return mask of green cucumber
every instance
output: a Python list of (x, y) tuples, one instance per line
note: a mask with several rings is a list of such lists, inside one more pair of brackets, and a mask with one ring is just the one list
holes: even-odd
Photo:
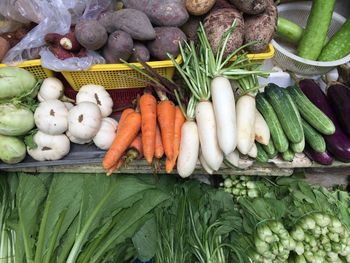
[(304, 32), (300, 41), (298, 45), (298, 56), (307, 59), (313, 60), (317, 60), (322, 50), (332, 18), (333, 13), (335, 5), (335, 0), (313, 0), (311, 9)]
[(297, 110), (293, 108), (293, 102), (288, 98), (286, 90), (274, 84), (269, 83), (265, 89), (265, 93), (267, 98), (269, 102), (272, 106), (278, 118), (278, 119), (282, 126), (284, 132), (288, 139), (293, 143), (298, 143), (302, 141), (303, 135), (303, 130), (301, 124), (298, 119)]
[(268, 154), (265, 151), (260, 143), (256, 142), (257, 151), (257, 155), (255, 159), (259, 162), (264, 163), (268, 162), (269, 156), (268, 158)]
[(274, 158), (278, 153), (277, 150), (276, 150), (272, 139), (270, 139), (268, 144), (266, 145), (262, 145), (262, 146), (264, 150), (267, 154), (269, 158), (270, 159)]
[(312, 149), (318, 152), (322, 153), (326, 151), (326, 144), (324, 139), (322, 135), (319, 133), (310, 125), (304, 120), (302, 120), (302, 123), (305, 135), (306, 141), (310, 146)]
[(332, 135), (335, 131), (335, 127), (332, 121), (318, 108), (306, 97), (299, 87), (295, 86), (291, 86), (287, 88), (288, 92), (297, 106), (300, 113), (303, 118), (314, 128), (321, 133), (327, 135)]
[(342, 58), (350, 54), (350, 18), (347, 19), (347, 20), (335, 34), (331, 38), (327, 45), (323, 48), (321, 53), (319, 57), (318, 58), (319, 61), (334, 61)]
[(295, 154), (293, 151), (294, 150), (289, 149), (288, 150), (282, 153), (282, 156), (283, 160), (290, 162), (293, 161)]
[(270, 130), (271, 136), (272, 139), (276, 149), (279, 152), (284, 152), (288, 149), (289, 143), (276, 114), (273, 108), (265, 97), (262, 93), (258, 93), (256, 96), (256, 106), (259, 111), (263, 116)]

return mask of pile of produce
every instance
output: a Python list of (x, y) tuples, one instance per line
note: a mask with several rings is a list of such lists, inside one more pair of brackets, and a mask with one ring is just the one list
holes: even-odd
[[(225, 178), (225, 191), (193, 180), (179, 182), (173, 177), (164, 176), (156, 177), (151, 175), (106, 177), (100, 174), (44, 174), (35, 176), (28, 174), (3, 174), (0, 178), (0, 259), (9, 262), (133, 262), (137, 258), (145, 262), (151, 259), (155, 262), (170, 263), (198, 262), (202, 263), (213, 262), (219, 263), (234, 262), (244, 263), (255, 262), (336, 262), (343, 263), (350, 262), (350, 214), (349, 210), (350, 198), (348, 193), (338, 189), (329, 191), (324, 188), (311, 185), (296, 177), (284, 178), (263, 178), (253, 177)], [(246, 182), (247, 186), (255, 186), (259, 196), (231, 195), (228, 190), (228, 179), (240, 181), (236, 185)]]
[(303, 58), (312, 60), (323, 61), (333, 61), (341, 59), (350, 54), (350, 44), (349, 40), (350, 36), (350, 19), (348, 18), (344, 23), (330, 39), (328, 39), (327, 34), (330, 28), (333, 13), (336, 1), (334, 0), (318, 0), (316, 1), (312, 1), (312, 6), (305, 29), (299, 25), (283, 17), (278, 17), (277, 35), (278, 37), (295, 45), (297, 49), (297, 55)]

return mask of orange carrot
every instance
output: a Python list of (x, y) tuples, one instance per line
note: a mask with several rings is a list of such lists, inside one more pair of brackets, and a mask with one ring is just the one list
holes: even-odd
[(122, 167), (123, 163), (124, 165), (125, 160), (126, 159), (123, 158), (119, 159), (119, 160), (116, 165), (115, 164), (112, 168), (108, 169), (106, 175), (107, 173), (107, 176), (113, 175), (111, 174), (116, 170), (117, 170)]
[(142, 118), (142, 124), (141, 128), (142, 132), (142, 141), (144, 154), (145, 158), (149, 164), (151, 164), (154, 156), (155, 146), (156, 129), (157, 115), (157, 102), (155, 97), (152, 94), (146, 93), (140, 97), (140, 110)]
[(160, 130), (158, 125), (156, 125), (156, 131), (155, 148), (155, 154), (154, 156), (158, 159), (162, 158), (164, 154), (164, 149), (162, 144), (162, 140)]
[(160, 128), (162, 138), (162, 142), (165, 154), (168, 159), (172, 159), (173, 158), (174, 142), (174, 135), (175, 113), (175, 107), (174, 103), (169, 100), (162, 100), (157, 106), (157, 113), (158, 121)]
[(132, 143), (130, 144), (129, 149), (133, 149), (137, 151), (139, 155), (139, 159), (140, 158), (144, 155), (143, 150), (142, 136), (141, 134), (137, 134), (139, 135), (134, 139)]
[(108, 170), (114, 166), (119, 160), (139, 133), (141, 126), (141, 114), (137, 112), (131, 112), (125, 119), (125, 125), (119, 127), (117, 134), (110, 148), (104, 157), (103, 162), (103, 166), (105, 170)]
[(172, 160), (167, 158), (166, 163), (166, 171), (167, 173), (171, 173), (176, 163), (176, 162), (179, 152), (181, 137), (181, 130), (182, 126), (185, 121), (185, 118), (180, 108), (181, 107), (176, 106), (175, 118), (174, 133), (174, 152)]
[(130, 113), (134, 112), (134, 109), (128, 108), (126, 109), (125, 109), (122, 113), (118, 123), (118, 126), (116, 132), (118, 135), (118, 131), (123, 124), (126, 118)]

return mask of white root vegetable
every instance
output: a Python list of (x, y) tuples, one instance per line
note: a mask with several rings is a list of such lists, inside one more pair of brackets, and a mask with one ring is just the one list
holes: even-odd
[(223, 77), (217, 77), (212, 80), (211, 85), (211, 89), (212, 101), (215, 115), (217, 136), (219, 145), (224, 154), (228, 154), (234, 151), (236, 147), (237, 143), (236, 124), (236, 117), (235, 100), (233, 91), (230, 82), (227, 78)]
[(112, 113), (113, 105), (113, 101), (111, 97), (104, 87), (99, 85), (95, 85), (89, 84), (90, 85), (85, 85), (80, 88), (78, 93), (76, 97), (76, 103), (79, 104), (82, 102), (91, 102), (97, 104), (101, 111), (102, 115), (102, 117), (106, 117), (110, 115)]
[(35, 111), (34, 115), (35, 123), (39, 130), (47, 134), (52, 135), (58, 135), (64, 133), (68, 128), (68, 111), (65, 105), (62, 101), (55, 99), (51, 100), (48, 100), (41, 102)]
[(75, 105), (69, 102), (64, 102), (64, 104), (68, 110), (68, 112), (71, 108), (75, 107), (73, 106)]
[(68, 131), (67, 130), (66, 135), (72, 143), (78, 144), (82, 144), (81, 145), (90, 143), (93, 140), (91, 139), (87, 139), (85, 140), (77, 138), (74, 136)]
[(179, 153), (177, 163), (177, 171), (182, 178), (185, 178), (191, 175), (195, 169), (197, 164), (199, 149), (199, 140), (197, 124), (193, 121), (186, 121), (183, 125), (181, 131), (181, 139)]
[(93, 138), (97, 133), (100, 128), (102, 120), (101, 112), (99, 108), (95, 103), (89, 102), (82, 102), (70, 109), (68, 116), (68, 129), (71, 134), (75, 137), (81, 140), (88, 140)]
[(47, 100), (51, 100), (55, 99), (65, 101), (73, 101), (64, 96), (64, 87), (61, 81), (58, 79), (54, 77), (49, 77), (45, 79), (44, 80), (39, 90), (38, 96), (37, 96), (39, 101), (42, 102)]
[(253, 143), (253, 144), (249, 152), (248, 151), (248, 156), (255, 159), (257, 156), (257, 148), (255, 143)]
[(33, 139), (37, 146), (37, 149), (30, 149), (27, 146), (27, 151), (30, 156), (37, 161), (56, 160), (62, 159), (63, 157), (69, 153), (70, 149), (70, 142), (67, 136), (62, 134), (60, 135), (49, 135), (39, 131), (34, 135)]
[(239, 158), (240, 160), (239, 152), (236, 150), (232, 152), (225, 156), (225, 164), (228, 164), (233, 166), (239, 168)]
[(261, 114), (257, 109), (255, 112), (255, 140), (260, 143), (266, 145), (268, 145), (270, 138), (270, 131), (268, 126), (266, 122)]
[(108, 150), (111, 146), (116, 136), (116, 131), (118, 123), (117, 121), (111, 118), (107, 117), (102, 119), (101, 127), (100, 128), (96, 135), (93, 139), (93, 141), (97, 147), (103, 150)]
[(196, 113), (196, 122), (197, 120), (199, 138), (203, 156), (207, 164), (215, 171), (219, 169), (223, 161), (223, 154), (219, 146), (217, 137), (216, 126), (214, 111), (213, 107), (211, 102), (207, 101), (203, 101), (197, 104), (195, 115)]
[(203, 169), (209, 174), (213, 174), (214, 170), (210, 168), (208, 164), (206, 162), (201, 151), (200, 150), (199, 159), (199, 160), (201, 164)]
[(237, 148), (242, 154), (247, 155), (251, 148), (254, 142), (255, 136), (255, 115), (256, 107), (255, 98), (249, 95), (245, 95), (240, 97), (236, 104), (237, 122)]

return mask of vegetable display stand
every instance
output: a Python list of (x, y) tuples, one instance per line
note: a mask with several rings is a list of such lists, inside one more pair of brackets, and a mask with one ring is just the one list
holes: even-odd
[[(44, 79), (48, 77), (52, 77), (54, 74), (54, 72), (48, 69), (42, 67), (40, 59), (35, 59), (37, 60), (31, 60), (25, 61), (18, 65), (15, 66), (29, 71), (30, 72), (37, 78), (40, 79)], [(9, 65), (4, 64), (0, 64), (0, 68), (8, 66)]]

